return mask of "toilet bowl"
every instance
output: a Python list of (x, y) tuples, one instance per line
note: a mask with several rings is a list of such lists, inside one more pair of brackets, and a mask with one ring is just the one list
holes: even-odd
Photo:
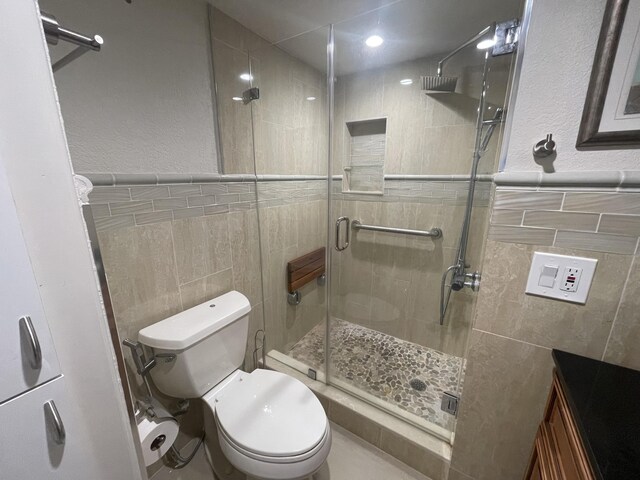
[(328, 420), (320, 403), (310, 390), (301, 382), (281, 373), (267, 370), (257, 370), (249, 374), (240, 371), (234, 372), (226, 382), (206, 393), (203, 400), (214, 415), (216, 432), (208, 431), (206, 435), (217, 435), (220, 447), (227, 460), (239, 470), (251, 477), (267, 480), (308, 478), (320, 468), (326, 459), (331, 446), (331, 433)]
[(151, 370), (151, 375), (157, 388), (165, 394), (179, 398), (201, 398), (214, 418), (213, 426), (205, 421), (205, 433), (207, 437), (217, 436), (220, 449), (230, 464), (248, 476), (260, 480), (295, 480), (308, 478), (322, 467), (331, 449), (330, 425), (322, 406), (311, 390), (298, 380), (281, 373), (262, 369), (247, 373), (239, 369), (244, 359), (248, 329), (248, 315), (251, 309), (248, 299), (238, 292), (230, 292), (140, 330), (138, 337), (141, 342), (169, 359)]

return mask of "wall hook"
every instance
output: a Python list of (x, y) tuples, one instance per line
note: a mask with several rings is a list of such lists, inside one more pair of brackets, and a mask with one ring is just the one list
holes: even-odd
[(534, 156), (539, 158), (543, 157), (547, 157), (551, 155), (556, 152), (556, 142), (552, 138), (552, 134), (548, 134), (544, 140), (537, 142), (533, 148), (533, 152)]

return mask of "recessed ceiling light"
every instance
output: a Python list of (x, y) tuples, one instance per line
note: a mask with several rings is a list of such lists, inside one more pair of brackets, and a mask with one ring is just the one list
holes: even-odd
[(384, 42), (383, 38), (378, 35), (371, 35), (365, 41), (366, 45), (373, 48), (378, 47)]
[(306, 100), (311, 101), (317, 100), (316, 99), (316, 97), (314, 96), (310, 96), (306, 97)]
[(487, 49), (495, 45), (497, 41), (493, 38), (489, 39), (486, 39), (481, 41), (477, 44), (477, 48), (483, 50), (483, 49)]
[(233, 99), (231, 100), (237, 101), (241, 101), (243, 100), (242, 97), (235, 96), (231, 98)]
[(240, 79), (244, 80), (245, 81), (249, 81), (253, 80), (253, 76), (251, 74), (247, 73), (244, 73), (240, 75)]
[(413, 80), (409, 78), (405, 79), (400, 80), (400, 84), (403, 85), (411, 85), (413, 82)]

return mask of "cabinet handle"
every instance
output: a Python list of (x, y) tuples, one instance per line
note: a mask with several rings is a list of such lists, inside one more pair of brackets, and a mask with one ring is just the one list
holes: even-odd
[(58, 444), (64, 444), (66, 436), (66, 432), (62, 420), (55, 404), (53, 400), (49, 400), (44, 404), (45, 416), (49, 425), (49, 430), (52, 431), (53, 436), (53, 440)]
[(30, 365), (33, 369), (40, 369), (42, 365), (42, 354), (40, 344), (30, 316), (24, 316), (19, 319), (19, 324), (24, 336), (28, 339), (31, 349), (29, 361)]

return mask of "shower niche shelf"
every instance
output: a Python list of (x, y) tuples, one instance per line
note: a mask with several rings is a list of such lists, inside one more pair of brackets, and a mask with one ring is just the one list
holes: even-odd
[(346, 122), (347, 138), (346, 146), (342, 191), (346, 193), (352, 193), (382, 195), (384, 190), (384, 169), (386, 146), (387, 117), (369, 119)]

